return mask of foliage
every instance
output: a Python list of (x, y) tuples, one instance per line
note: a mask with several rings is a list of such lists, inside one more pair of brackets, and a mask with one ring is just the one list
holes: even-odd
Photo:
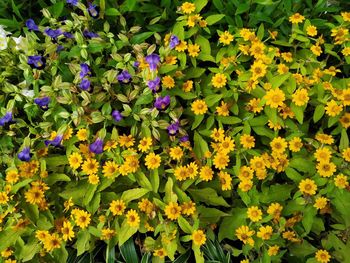
[(0, 4), (11, 12), (2, 14), (0, 32), (0, 140), (2, 169), (0, 180), (0, 249), (3, 258), (34, 262), (187, 262), (228, 262), (240, 260), (244, 262), (328, 262), (330, 257), (339, 262), (349, 262), (349, 197), (350, 153), (348, 131), (350, 124), (350, 88), (349, 75), (350, 37), (349, 33), (350, 15), (347, 1), (339, 1), (331, 5), (326, 1), (284, 1), (258, 0), (250, 1), (196, 0), (192, 3), (176, 1), (97, 1), (95, 5), (72, 0), (30, 3), (7, 0)]

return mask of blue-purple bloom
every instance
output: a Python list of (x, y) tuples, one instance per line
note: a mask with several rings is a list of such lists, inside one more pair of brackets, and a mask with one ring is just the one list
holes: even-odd
[(166, 97), (161, 97), (161, 96), (157, 98), (156, 99), (154, 103), (154, 107), (158, 109), (159, 110), (164, 110), (169, 106), (170, 102), (170, 96), (168, 95), (164, 96)]
[(139, 61), (135, 61), (133, 64), (134, 67), (137, 68), (139, 67), (140, 63)]
[(12, 112), (8, 112), (1, 118), (0, 119), (0, 126), (3, 126), (7, 123), (12, 121)]
[(87, 79), (84, 78), (81, 82), (79, 86), (82, 90), (88, 91), (90, 90), (91, 82)]
[(28, 19), (26, 22), (26, 27), (27, 27), (29, 31), (39, 31), (39, 29), (34, 20), (32, 19)]
[(182, 136), (180, 139), (180, 142), (185, 142), (189, 141), (189, 136), (188, 135), (184, 135), (186, 136)]
[(56, 146), (61, 146), (61, 144), (63, 137), (62, 135), (58, 135), (52, 140), (45, 140), (45, 145), (47, 146), (51, 145), (54, 146), (58, 147)]
[(129, 83), (131, 79), (131, 75), (130, 74), (127, 70), (123, 70), (117, 77), (118, 81), (125, 83)]
[(175, 48), (180, 42), (178, 37), (175, 35), (171, 35), (170, 39), (170, 43), (169, 45), (171, 49)]
[(159, 89), (160, 83), (160, 79), (161, 78), (157, 77), (153, 80), (149, 80), (147, 83), (148, 86), (150, 90), (154, 92), (154, 93), (158, 91)]
[(29, 147), (24, 147), (22, 151), (18, 153), (17, 157), (18, 157), (19, 160), (27, 162), (30, 161), (31, 158), (30, 149)]
[(150, 65), (149, 66), (151, 71), (155, 71), (157, 68), (158, 63), (159, 65), (160, 60), (160, 56), (156, 54), (152, 54), (145, 57), (146, 62)]
[(112, 113), (112, 116), (115, 121), (118, 122), (122, 120), (122, 116), (120, 112), (118, 110), (114, 110)]
[(88, 11), (91, 17), (96, 18), (99, 16), (99, 8), (97, 6), (90, 3), (88, 3)]
[(178, 121), (174, 122), (176, 123), (170, 124), (167, 128), (168, 133), (170, 136), (174, 136), (178, 133), (180, 126), (180, 125)]
[(90, 143), (89, 150), (92, 152), (96, 154), (101, 154), (103, 151), (103, 140), (101, 138), (97, 138), (95, 142), (91, 144)]
[(57, 54), (58, 53), (62, 51), (63, 49), (64, 51), (64, 47), (62, 45), (58, 45), (56, 49)]
[(80, 66), (81, 70), (80, 73), (80, 77), (81, 79), (85, 77), (85, 76), (89, 76), (91, 75), (91, 71), (89, 65), (85, 63), (81, 63)]
[(46, 61), (45, 57), (38, 55), (34, 56), (28, 56), (28, 60), (27, 63), (33, 68), (39, 69), (43, 69), (45, 67)]
[(62, 34), (64, 33), (60, 30), (62, 29), (56, 29), (56, 30), (48, 28), (44, 30), (45, 34), (49, 36), (50, 37), (55, 40)]
[(68, 32), (63, 32), (64, 37), (71, 39), (75, 37), (74, 36), (72, 33)]
[(93, 38), (99, 37), (99, 35), (97, 33), (89, 31), (86, 29), (83, 31), (83, 36), (90, 39)]
[(74, 6), (76, 6), (78, 4), (78, 0), (68, 0), (65, 2)]
[(50, 102), (50, 97), (46, 96), (41, 98), (36, 98), (34, 99), (34, 103), (36, 103), (39, 107), (40, 105), (40, 108), (44, 110), (48, 109), (48, 105)]

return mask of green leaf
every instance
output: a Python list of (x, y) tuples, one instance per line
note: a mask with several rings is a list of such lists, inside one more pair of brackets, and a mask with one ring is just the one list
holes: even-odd
[(277, 88), (281, 86), (290, 76), (290, 73), (286, 73), (286, 74), (274, 76), (270, 81), (271, 84), (273, 88)]
[(0, 231), (0, 251), (4, 251), (7, 248), (13, 245), (18, 240), (21, 235), (25, 230), (25, 229), (16, 230), (13, 228), (9, 228), (11, 229), (8, 229)]
[(188, 190), (191, 195), (196, 202), (203, 202), (209, 205), (223, 206), (228, 207), (230, 206), (225, 200), (223, 197), (219, 196), (215, 190), (211, 188), (204, 188), (202, 189), (190, 189)]
[(198, 158), (202, 158), (207, 151), (209, 151), (209, 148), (207, 143), (198, 132), (195, 131), (194, 136), (194, 151), (196, 155)]
[(65, 174), (50, 174), (46, 180), (45, 180), (48, 185), (52, 185), (57, 182), (62, 181), (67, 182), (71, 181), (70, 177)]
[(290, 161), (289, 166), (290, 167), (294, 168), (299, 171), (304, 172), (309, 172), (310, 174), (314, 174), (315, 172), (315, 166), (313, 162), (305, 158), (297, 157), (295, 158), (294, 158)]
[(118, 9), (114, 8), (108, 8), (105, 12), (106, 15), (109, 16), (117, 16), (121, 15), (121, 14)]
[(200, 125), (204, 118), (204, 114), (200, 114), (202, 115), (195, 115), (194, 122), (192, 124), (191, 130), (194, 130), (195, 129)]
[(235, 13), (236, 16), (246, 12), (250, 9), (250, 5), (249, 2), (245, 2), (247, 3), (243, 3), (239, 4)]
[(32, 259), (35, 255), (36, 254), (40, 251), (41, 247), (38, 242), (37, 240), (33, 239), (33, 240), (24, 246), (20, 253), (19, 258), (20, 258), (22, 262), (26, 262), (32, 260)]
[(199, 45), (200, 46), (201, 54), (205, 54), (210, 55), (211, 53), (211, 48), (210, 43), (207, 38), (204, 37), (200, 35), (198, 35), (195, 41), (195, 43)]
[(150, 173), (150, 181), (152, 185), (153, 192), (156, 193), (157, 193), (159, 188), (160, 180), (157, 168), (156, 170), (152, 170)]
[(131, 39), (131, 43), (134, 44), (140, 44), (142, 43), (147, 39), (155, 33), (153, 32), (144, 32), (133, 36)]
[(83, 205), (87, 206), (90, 202), (92, 199), (97, 188), (97, 185), (88, 184), (87, 188), (84, 189), (83, 204)]
[(298, 183), (303, 179), (302, 175), (299, 174), (296, 170), (291, 167), (287, 167), (285, 171), (286, 174), (289, 179), (293, 180), (293, 181)]
[(64, 2), (60, 1), (57, 2), (57, 3), (47, 9), (53, 14), (54, 17), (58, 18), (61, 14), (63, 10), (64, 6)]
[(130, 201), (135, 200), (140, 198), (149, 192), (149, 189), (141, 188), (134, 188), (136, 189), (131, 189), (123, 192), (121, 198), (125, 203), (129, 203)]
[(309, 255), (314, 254), (317, 250), (317, 248), (316, 248), (310, 244), (307, 240), (304, 239), (302, 243), (303, 244), (293, 244), (289, 247), (290, 251), (290, 253), (298, 257), (303, 258)]
[(121, 246), (131, 237), (137, 232), (138, 228), (136, 227), (132, 227), (127, 224), (127, 220), (125, 219), (123, 222), (119, 231), (119, 235), (118, 238), (119, 242), (119, 246)]
[(343, 128), (341, 132), (341, 136), (340, 141), (339, 148), (341, 151), (349, 147), (349, 138), (347, 132), (345, 128)]
[(323, 116), (325, 111), (324, 105), (320, 105), (322, 104), (318, 105), (317, 105), (314, 112), (313, 116), (313, 120), (315, 123), (319, 121)]
[(83, 254), (83, 253), (89, 249), (89, 245), (90, 233), (86, 230), (81, 230), (83, 231), (79, 231), (77, 235), (76, 248), (77, 246), (77, 256), (79, 256)]
[(211, 15), (209, 16), (205, 19), (206, 21), (209, 26), (214, 24), (221, 20), (221, 19), (225, 17), (225, 14), (214, 14), (216, 15)]
[(208, 1), (209, 0), (195, 0), (194, 3), (196, 7), (196, 10), (198, 13), (207, 5)]
[(126, 263), (127, 262), (139, 262), (139, 258), (135, 248), (134, 240), (133, 238), (129, 238), (127, 242), (126, 242), (121, 246), (120, 247), (120, 251), (122, 256)]
[(308, 234), (311, 230), (314, 221), (314, 217), (317, 215), (317, 211), (316, 208), (312, 207), (313, 206), (309, 206), (304, 209), (303, 214), (302, 224), (305, 230), (305, 233)]
[(235, 124), (240, 123), (243, 121), (240, 118), (232, 116), (218, 116), (216, 119), (223, 124), (228, 124), (232, 125)]
[(293, 103), (291, 103), (291, 109), (293, 113), (294, 113), (297, 120), (301, 125), (303, 123), (304, 113), (304, 108), (300, 106), (297, 106)]
[(187, 71), (186, 76), (187, 76), (192, 79), (194, 78), (198, 78), (206, 71), (204, 70), (206, 69), (197, 67), (195, 68), (189, 68)]
[(290, 196), (291, 192), (294, 188), (294, 186), (292, 185), (281, 185), (275, 184), (277, 185), (273, 185), (268, 188), (263, 188), (260, 198), (260, 201), (263, 203), (269, 203), (277, 201), (283, 201), (287, 200)]
[(193, 232), (193, 228), (189, 223), (184, 217), (180, 216), (178, 219), (178, 223), (180, 227), (185, 233), (190, 234)]
[(230, 216), (225, 217), (221, 223), (220, 226), (218, 236), (219, 241), (220, 241), (226, 238), (232, 240), (236, 239), (235, 232), (236, 229), (242, 225), (246, 224), (246, 209), (242, 208), (235, 208), (230, 212)]
[(205, 99), (205, 101), (208, 107), (212, 107), (213, 105), (221, 100), (223, 96), (222, 94), (214, 94), (207, 96)]

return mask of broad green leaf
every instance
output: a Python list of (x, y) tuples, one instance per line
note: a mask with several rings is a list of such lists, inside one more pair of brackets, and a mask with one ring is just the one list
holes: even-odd
[(211, 188), (204, 188), (202, 189), (188, 189), (189, 192), (193, 198), (196, 202), (203, 202), (209, 205), (223, 206), (228, 207), (230, 206), (225, 200), (223, 197), (219, 196), (215, 190)]
[(132, 201), (140, 198), (149, 192), (149, 189), (141, 188), (134, 188), (136, 189), (131, 189), (123, 192), (121, 199), (124, 200), (125, 203), (128, 203)]
[(205, 19), (207, 23), (209, 26), (214, 24), (218, 22), (223, 18), (225, 17), (225, 14), (214, 14), (216, 15), (211, 15), (209, 16)]

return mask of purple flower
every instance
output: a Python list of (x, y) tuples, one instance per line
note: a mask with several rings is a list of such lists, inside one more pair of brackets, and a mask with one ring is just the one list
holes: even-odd
[(118, 81), (125, 83), (129, 83), (131, 79), (131, 75), (130, 74), (127, 70), (123, 70), (117, 77)]
[(159, 65), (160, 59), (159, 55), (155, 54), (152, 54), (145, 57), (146, 62), (150, 65), (149, 66), (151, 71), (155, 71), (157, 68), (158, 63)]
[(137, 68), (139, 67), (140, 63), (139, 61), (135, 61), (133, 64), (134, 67)]
[(172, 49), (177, 46), (180, 42), (178, 37), (174, 35), (171, 35), (170, 39), (170, 43), (169, 45), (171, 49)]
[(61, 144), (63, 137), (62, 135), (58, 135), (52, 140), (45, 140), (45, 145), (47, 146), (51, 145), (54, 146), (58, 147), (56, 146), (61, 146)]
[(91, 82), (87, 79), (83, 79), (80, 84), (79, 87), (83, 90), (88, 91), (90, 90)]
[(89, 65), (85, 63), (81, 63), (80, 66), (81, 70), (80, 73), (80, 77), (81, 79), (85, 77), (85, 76), (89, 76), (91, 75), (91, 71)]
[(39, 107), (40, 105), (40, 108), (44, 110), (48, 109), (48, 105), (50, 102), (50, 97), (46, 96), (41, 98), (36, 98), (34, 99), (34, 103), (36, 103)]
[(188, 135), (184, 135), (186, 136), (182, 136), (180, 139), (180, 142), (185, 142), (189, 141), (189, 136)]
[(29, 162), (31, 158), (30, 149), (29, 147), (24, 147), (22, 151), (18, 153), (17, 157), (22, 161), (28, 162), (28, 160)]
[(62, 33), (61, 29), (56, 29), (56, 30), (48, 28), (44, 30), (45, 34), (52, 38), (52, 39), (56, 40)]
[(152, 90), (154, 93), (158, 91), (159, 89), (160, 82), (160, 78), (158, 77), (157, 77), (153, 80), (149, 80), (147, 83), (148, 86), (150, 90)]
[(68, 32), (63, 32), (64, 37), (71, 39), (75, 37), (74, 36), (72, 33)]
[(63, 49), (64, 51), (64, 47), (62, 45), (58, 45), (60, 46), (57, 46), (56, 51), (58, 53), (62, 51)]
[(89, 31), (86, 29), (83, 31), (83, 36), (89, 39), (98, 37), (100, 36), (96, 33)]
[(45, 57), (38, 55), (36, 56), (28, 56), (28, 60), (27, 63), (33, 68), (39, 69), (43, 69), (45, 67), (46, 61)]
[(35, 23), (33, 19), (28, 19), (26, 22), (26, 27), (27, 27), (29, 31), (39, 31), (39, 29), (37, 25)]
[(1, 118), (0, 119), (0, 126), (3, 126), (7, 123), (12, 121), (12, 112), (8, 112)]
[(103, 151), (103, 140), (101, 138), (97, 138), (95, 142), (91, 144), (90, 143), (89, 150), (92, 152), (96, 154), (101, 154)]
[(167, 128), (168, 133), (170, 136), (174, 136), (178, 133), (180, 126), (178, 121), (174, 122), (176, 123), (170, 124)]
[(68, 0), (65, 2), (74, 6), (76, 6), (78, 4), (78, 0)]
[(88, 3), (88, 11), (91, 17), (96, 18), (99, 16), (99, 8), (97, 6), (90, 3)]
[(170, 96), (168, 95), (164, 96), (166, 97), (161, 97), (161, 96), (157, 98), (156, 99), (154, 103), (154, 107), (155, 107), (159, 110), (164, 110), (169, 106), (170, 102)]
[(122, 116), (120, 112), (118, 110), (114, 110), (112, 113), (112, 116), (115, 121), (118, 122), (122, 120)]

